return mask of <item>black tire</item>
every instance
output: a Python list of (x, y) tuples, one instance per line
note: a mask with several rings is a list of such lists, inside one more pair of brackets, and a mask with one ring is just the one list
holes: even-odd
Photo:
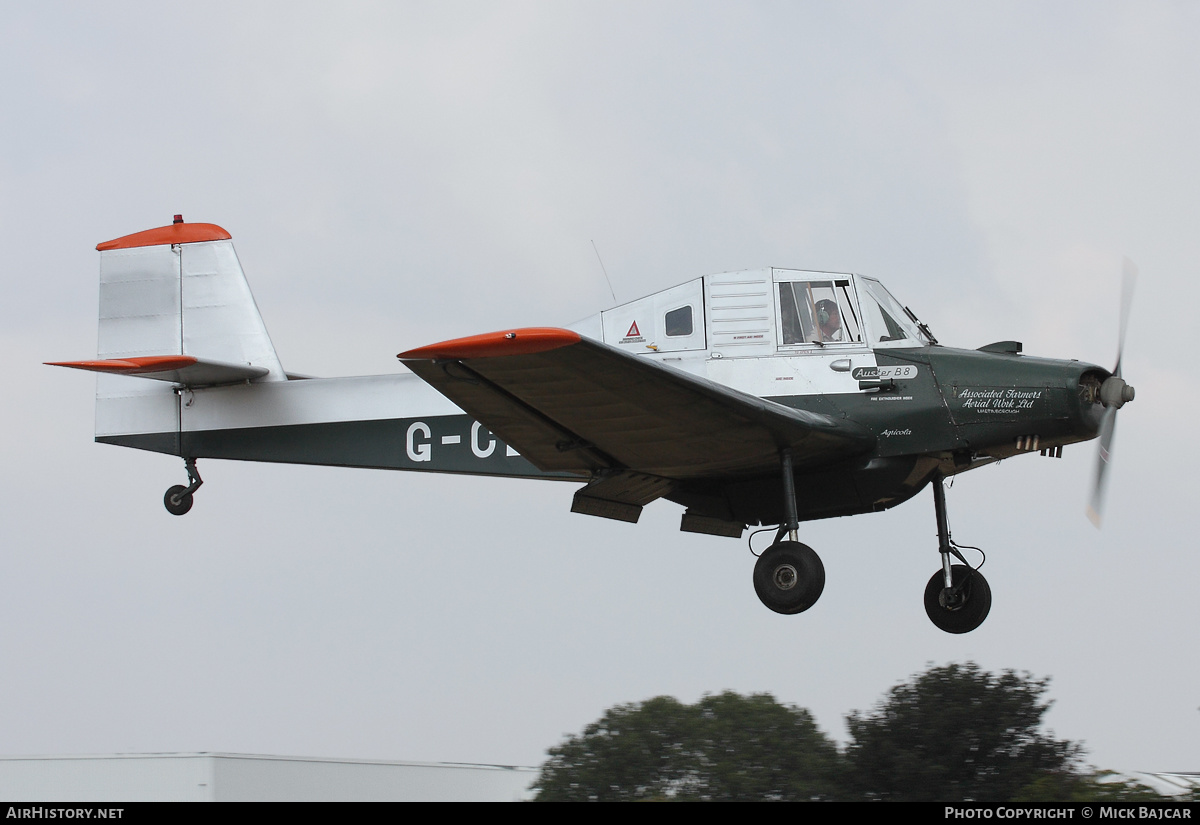
[(188, 488), (181, 485), (176, 485), (169, 488), (164, 495), (164, 506), (172, 515), (181, 516), (189, 512), (193, 504), (193, 495), (187, 492)]
[(962, 585), (960, 601), (948, 607), (944, 584), (944, 573), (940, 570), (932, 576), (925, 590), (924, 601), (927, 614), (935, 626), (948, 633), (961, 634), (969, 632), (980, 626), (989, 614), (992, 600), (990, 586), (984, 576), (978, 571), (961, 564), (954, 564), (951, 570), (954, 587)]
[(762, 553), (755, 565), (753, 579), (756, 593), (765, 606), (778, 613), (788, 615), (800, 613), (812, 607), (822, 594), (825, 582), (824, 566), (816, 552), (806, 545), (796, 542), (782, 541), (773, 545)]

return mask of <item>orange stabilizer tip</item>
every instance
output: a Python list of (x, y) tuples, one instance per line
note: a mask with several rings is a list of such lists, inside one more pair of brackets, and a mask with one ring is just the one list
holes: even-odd
[(466, 359), (530, 354), (552, 350), (578, 343), (581, 338), (579, 334), (568, 330), (556, 328), (524, 328), (461, 338), (426, 346), (400, 353), (397, 357), (403, 360), (436, 359)]
[(171, 244), (181, 244), (231, 239), (231, 235), (220, 226), (206, 223), (185, 223), (181, 222), (132, 234), (98, 244), (96, 250), (101, 251)]
[(197, 363), (197, 358), (191, 356), (175, 355), (166, 356), (150, 356), (116, 359), (58, 362), (44, 362), (48, 365), (58, 366), (97, 372), (125, 374), (133, 375), (182, 369)]

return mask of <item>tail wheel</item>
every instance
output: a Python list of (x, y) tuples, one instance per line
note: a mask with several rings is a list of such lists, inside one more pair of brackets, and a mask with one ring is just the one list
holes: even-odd
[(164, 496), (164, 506), (172, 515), (181, 516), (189, 512), (193, 504), (193, 496), (188, 487), (180, 485), (174, 485), (167, 490)]
[(985, 578), (979, 571), (962, 564), (954, 564), (951, 570), (953, 586), (949, 589), (944, 587), (944, 574), (940, 570), (932, 576), (925, 590), (924, 601), (927, 614), (935, 626), (948, 633), (959, 634), (970, 632), (981, 625), (989, 613), (992, 600), (990, 586)]
[(790, 541), (780, 541), (762, 553), (755, 565), (753, 578), (756, 593), (764, 605), (775, 612), (788, 615), (803, 612), (814, 605), (823, 591), (825, 580), (824, 566), (816, 552), (806, 545)]

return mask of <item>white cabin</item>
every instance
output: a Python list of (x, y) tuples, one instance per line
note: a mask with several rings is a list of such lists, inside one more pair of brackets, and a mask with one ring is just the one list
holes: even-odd
[(705, 276), (601, 312), (571, 326), (580, 333), (638, 355), (693, 353), (707, 358), (748, 357), (809, 352), (925, 346), (929, 341), (917, 322), (878, 280), (860, 275), (775, 268), (765, 268)]

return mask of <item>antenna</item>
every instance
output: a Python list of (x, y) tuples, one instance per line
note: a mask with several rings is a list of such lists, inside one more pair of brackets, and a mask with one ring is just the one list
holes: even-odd
[(615, 293), (599, 252), (593, 240), (590, 240), (591, 243), (596, 254), (612, 296), (614, 303), (617, 303)]

